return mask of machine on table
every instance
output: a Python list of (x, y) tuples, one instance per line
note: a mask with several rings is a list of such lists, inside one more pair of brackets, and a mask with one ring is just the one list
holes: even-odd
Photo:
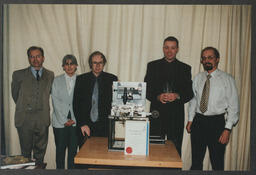
[[(124, 133), (130, 130), (125, 127), (130, 126), (131, 121), (135, 127), (135, 125), (143, 122), (148, 123), (147, 127), (145, 131), (146, 136), (149, 136), (149, 122), (150, 118), (157, 118), (160, 114), (156, 111), (152, 111), (151, 113), (145, 112), (146, 100), (146, 82), (113, 82), (113, 91), (112, 104), (111, 115), (109, 115), (109, 128), (108, 145), (108, 149), (112, 151), (123, 151), (125, 147), (125, 141), (130, 133)], [(150, 138), (150, 142), (156, 140), (164, 144), (166, 140), (159, 138), (154, 137)]]

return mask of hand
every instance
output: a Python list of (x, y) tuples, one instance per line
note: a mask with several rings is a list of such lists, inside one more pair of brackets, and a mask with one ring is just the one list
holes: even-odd
[(89, 135), (90, 137), (90, 130), (89, 126), (85, 125), (81, 127), (81, 131), (84, 137), (85, 135), (86, 133), (88, 137)]
[(187, 132), (190, 133), (191, 133), (191, 129), (192, 121), (188, 121), (186, 127)]
[(164, 93), (160, 94), (157, 98), (160, 102), (164, 104), (168, 102), (172, 102), (176, 100), (179, 96), (177, 93)]
[(72, 120), (69, 120), (63, 125), (67, 126), (71, 126), (76, 123)]
[(166, 100), (169, 102), (172, 102), (176, 100), (179, 96), (177, 93), (166, 93), (166, 98), (167, 96)]
[(225, 129), (222, 133), (219, 139), (219, 142), (222, 144), (227, 144), (229, 141), (230, 131), (229, 131)]
[(167, 99), (167, 98), (166, 94), (168, 93), (163, 93), (159, 95), (158, 94), (157, 98), (161, 103), (165, 104)]

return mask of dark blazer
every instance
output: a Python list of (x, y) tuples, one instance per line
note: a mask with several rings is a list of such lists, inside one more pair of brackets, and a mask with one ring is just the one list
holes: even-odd
[[(166, 76), (166, 72), (163, 71), (164, 66), (169, 63), (163, 58), (148, 63), (147, 68), (147, 72), (144, 80), (147, 84), (147, 91), (146, 95), (147, 99), (151, 102), (150, 110), (157, 110), (160, 114), (159, 119), (153, 120), (151, 122), (151, 131), (150, 131), (152, 135), (159, 135), (160, 129), (163, 134), (172, 135), (183, 134), (184, 124), (184, 104), (190, 100), (193, 96), (191, 74), (191, 68), (188, 64), (183, 63), (176, 59), (170, 64), (174, 64), (173, 65), (170, 77)], [(180, 99), (174, 101), (166, 104), (162, 104), (161, 102), (157, 100), (157, 96), (163, 93), (163, 88), (166, 81), (171, 81), (173, 84), (172, 90), (180, 95)]]
[(50, 113), (49, 98), (52, 84), (54, 77), (54, 73), (44, 68), (43, 67), (41, 79), (38, 82), (31, 71), (31, 67), (29, 67), (24, 69), (15, 71), (13, 72), (12, 79), (11, 87), (13, 100), (16, 104), (15, 117), (15, 126), (18, 127), (22, 126), (25, 119), (28, 115), (34, 115), (41, 121), (40, 123), (45, 126), (50, 126)]
[(111, 110), (112, 96), (112, 87), (113, 81), (117, 81), (117, 76), (109, 73), (103, 72), (99, 75), (98, 79), (99, 91), (98, 107), (99, 117), (98, 121), (94, 123), (91, 121), (90, 114), (92, 103), (92, 95), (96, 78), (92, 72), (88, 72), (77, 77), (75, 86), (74, 91), (73, 104), (73, 108), (77, 124), (78, 131), (81, 132), (80, 127), (87, 124), (90, 128), (92, 136), (108, 136), (108, 116)]

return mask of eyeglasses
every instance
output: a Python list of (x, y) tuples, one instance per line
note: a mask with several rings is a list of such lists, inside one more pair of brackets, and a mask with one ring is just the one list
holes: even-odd
[(101, 62), (92, 62), (92, 64), (97, 65), (103, 65), (104, 64), (102, 60)]
[(217, 57), (213, 56), (203, 57), (205, 56), (201, 57), (201, 60), (207, 60), (205, 59), (211, 60)]
[(65, 63), (66, 66), (70, 66), (75, 65), (75, 63)]
[(37, 58), (41, 58), (43, 56), (41, 55), (37, 55), (35, 56), (29, 56), (29, 58), (33, 58), (33, 59)]

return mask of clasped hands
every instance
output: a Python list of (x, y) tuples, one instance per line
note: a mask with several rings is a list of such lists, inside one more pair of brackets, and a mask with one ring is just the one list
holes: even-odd
[(179, 96), (177, 93), (163, 93), (159, 95), (158, 94), (157, 98), (160, 102), (164, 104), (168, 102), (172, 102), (176, 100)]
[(63, 125), (67, 126), (71, 126), (76, 123), (72, 120), (70, 119)]

